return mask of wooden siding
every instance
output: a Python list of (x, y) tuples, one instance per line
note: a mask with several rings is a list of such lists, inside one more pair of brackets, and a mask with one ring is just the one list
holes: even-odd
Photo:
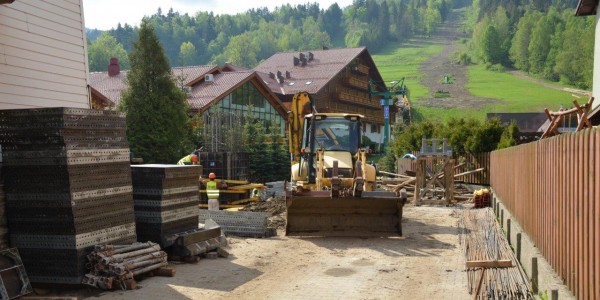
[(565, 133), (558, 136), (531, 143), (492, 152), (491, 157), (491, 186), (498, 197), (517, 220), (555, 270), (578, 299), (600, 299), (600, 129), (595, 128), (573, 133)]
[(81, 0), (20, 0), (8, 5), (0, 5), (0, 109), (47, 107), (69, 107), (90, 108), (88, 88), (88, 69), (82, 4)]

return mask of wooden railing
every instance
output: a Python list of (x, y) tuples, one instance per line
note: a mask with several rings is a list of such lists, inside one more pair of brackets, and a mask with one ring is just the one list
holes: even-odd
[[(461, 158), (457, 155), (453, 155), (453, 157), (456, 161), (457, 168), (456, 166), (454, 173), (457, 174), (481, 168), (484, 168), (484, 171), (466, 175), (456, 178), (456, 180), (467, 184), (488, 185), (490, 184), (490, 177), (489, 173), (490, 167), (490, 155), (489, 151), (484, 153), (480, 153), (472, 154), (468, 153)], [(398, 159), (398, 173), (402, 174), (406, 171), (412, 172), (416, 172), (416, 161), (408, 158), (404, 159)], [(417, 151), (412, 153), (413, 155), (418, 156), (419, 152)]]
[(555, 270), (578, 299), (600, 299), (600, 129), (588, 129), (575, 133), (565, 133), (558, 136), (518, 146), (492, 152), (491, 157), (491, 186), (498, 197), (507, 207)]

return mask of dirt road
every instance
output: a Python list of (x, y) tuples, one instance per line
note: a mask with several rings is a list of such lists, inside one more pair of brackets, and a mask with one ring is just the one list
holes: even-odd
[(132, 291), (116, 291), (87, 296), (88, 299), (435, 299), (469, 299), (463, 258), (457, 236), (457, 218), (453, 216), (453, 209), (442, 207), (415, 207), (410, 205), (405, 207), (403, 227), (406, 236), (390, 238), (304, 238), (279, 236), (265, 239), (243, 238), (229, 238), (231, 255), (227, 258), (203, 259), (197, 264), (183, 264), (175, 265), (177, 273), (174, 278), (152, 277), (139, 282), (140, 289)]

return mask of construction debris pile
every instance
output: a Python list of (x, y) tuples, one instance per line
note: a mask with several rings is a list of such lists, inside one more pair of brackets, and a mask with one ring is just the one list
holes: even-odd
[(475, 299), (534, 299), (529, 281), (496, 221), (492, 208), (483, 209), (464, 209), (459, 211), (460, 218), (459, 223), (460, 242), (465, 254), (469, 293), (475, 295)]
[(4, 185), (11, 246), (18, 248), (31, 282), (42, 283), (79, 284), (85, 274), (86, 257), (96, 244), (135, 242), (136, 236), (129, 159), (129, 148), (126, 136), (124, 114), (112, 111), (66, 108), (46, 108), (42, 109), (0, 110), (0, 120)]
[(149, 164), (145, 165), (132, 165), (131, 169), (133, 188), (133, 195), (135, 206), (135, 216), (138, 241), (150, 241), (160, 244), (163, 249), (171, 245), (165, 245), (164, 236), (191, 230), (198, 228), (198, 206), (199, 202), (198, 181), (201, 171), (201, 167), (192, 165), (166, 165)]
[(241, 211), (258, 212), (266, 212), (270, 214), (268, 218), (268, 227), (278, 229), (278, 228), (285, 229), (286, 219), (285, 221), (286, 207), (285, 196), (277, 196), (266, 199), (266, 200), (248, 204), (244, 208), (240, 209)]
[(167, 254), (161, 250), (160, 245), (150, 242), (145, 243), (136, 243), (128, 245), (108, 245), (96, 246), (94, 251), (87, 256), (89, 263), (88, 265), (89, 273), (85, 275), (82, 283), (105, 290), (110, 290), (118, 288), (123, 290), (136, 289), (137, 283), (134, 277), (161, 269), (157, 274), (168, 276), (174, 276), (174, 269), (163, 269), (168, 265), (167, 258)]
[[(417, 181), (417, 177), (403, 174), (398, 174), (381, 171), (379, 173), (396, 178), (391, 179), (383, 179), (380, 181), (383, 185), (384, 189), (398, 192), (402, 189), (406, 189), (409, 199), (413, 199), (415, 195), (415, 186)], [(468, 189), (464, 184), (457, 182), (460, 177), (471, 174), (484, 171), (483, 167), (475, 170), (465, 172), (457, 174), (454, 174), (454, 185), (451, 190), (452, 192), (452, 202), (469, 201), (473, 201), (473, 192)], [(427, 180), (431, 180), (433, 182), (438, 182), (444, 178), (445, 174), (438, 173), (433, 176), (427, 177)], [(430, 192), (434, 195), (443, 195), (444, 191), (440, 186), (435, 188), (432, 188)], [(440, 203), (446, 204), (446, 201), (440, 201)], [(459, 165), (454, 168), (462, 166), (463, 165)], [(432, 204), (436, 202), (428, 202)]]

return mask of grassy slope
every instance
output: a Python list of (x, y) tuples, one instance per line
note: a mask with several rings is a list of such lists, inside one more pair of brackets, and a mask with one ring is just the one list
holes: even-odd
[(570, 107), (572, 99), (571, 93), (557, 90), (550, 88), (528, 81), (519, 78), (509, 73), (494, 72), (488, 71), (482, 66), (473, 66), (469, 68), (469, 81), (466, 86), (472, 94), (481, 97), (492, 98), (501, 100), (506, 104), (491, 106), (486, 108), (487, 112), (543, 112), (544, 107), (553, 110), (558, 110), (562, 103), (565, 107)]
[(410, 90), (410, 98), (413, 99), (424, 97), (429, 93), (428, 88), (420, 84), (423, 74), (418, 71), (420, 65), (434, 55), (439, 54), (442, 50), (442, 45), (433, 45), (417, 46), (413, 44), (396, 44), (389, 44), (380, 54), (374, 54), (373, 58), (381, 75), (387, 83), (405, 78), (405, 83)]
[(488, 112), (542, 112), (546, 107), (552, 110), (557, 110), (561, 104), (569, 107), (573, 97), (567, 92), (560, 91), (545, 87), (539, 84), (524, 80), (508, 73), (487, 71), (483, 66), (470, 66), (468, 72), (469, 80), (467, 87), (473, 95), (500, 100), (505, 103), (498, 105), (491, 105), (478, 109), (451, 109), (424, 107), (419, 106), (419, 99), (431, 93), (428, 88), (420, 84), (423, 74), (418, 71), (420, 64), (442, 51), (442, 45), (391, 44), (380, 53), (372, 55), (374, 60), (384, 80), (389, 82), (403, 78), (410, 91), (410, 98), (414, 109), (413, 116), (417, 119), (437, 119), (442, 121), (452, 117), (471, 117), (483, 120)]

